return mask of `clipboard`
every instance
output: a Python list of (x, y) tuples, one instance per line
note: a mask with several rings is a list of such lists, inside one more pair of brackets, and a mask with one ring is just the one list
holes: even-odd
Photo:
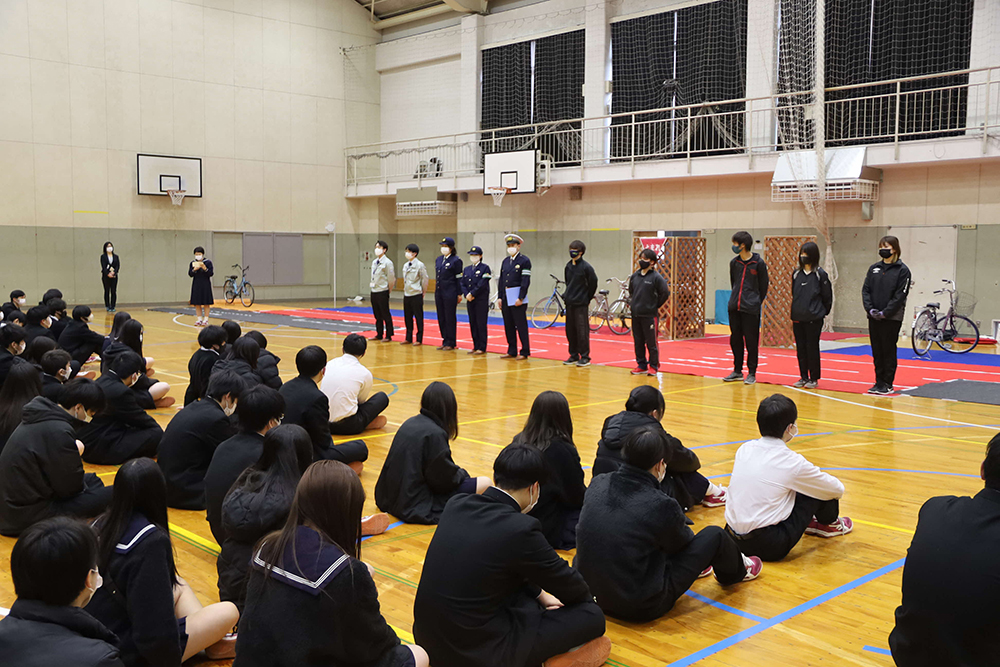
[(505, 302), (508, 307), (513, 307), (516, 302), (519, 298), (520, 286), (514, 287), (509, 287), (505, 289)]

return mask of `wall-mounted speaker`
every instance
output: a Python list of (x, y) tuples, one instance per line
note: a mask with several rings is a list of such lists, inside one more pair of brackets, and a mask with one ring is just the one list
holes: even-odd
[(569, 189), (569, 200), (574, 201), (578, 201), (582, 200), (582, 186), (571, 186)]

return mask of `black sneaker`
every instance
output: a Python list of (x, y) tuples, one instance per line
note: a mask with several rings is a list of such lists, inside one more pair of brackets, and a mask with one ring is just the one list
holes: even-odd
[(744, 384), (747, 385), (752, 385), (756, 383), (756, 379), (755, 374), (748, 374), (746, 378), (744, 380)]
[(723, 382), (729, 382), (742, 381), (744, 378), (742, 372), (735, 371), (723, 378)]
[(562, 363), (565, 365), (573, 365), (578, 363), (580, 357), (572, 356), (568, 358)]
[(587, 367), (591, 365), (591, 360), (588, 358), (582, 358), (575, 364), (579, 367)]
[(884, 384), (880, 384), (875, 387), (868, 393), (879, 395), (887, 395), (893, 392), (892, 388)]
[(877, 394), (882, 392), (880, 392), (882, 385), (880, 382), (877, 382), (877, 383), (868, 389), (866, 393), (873, 394)]

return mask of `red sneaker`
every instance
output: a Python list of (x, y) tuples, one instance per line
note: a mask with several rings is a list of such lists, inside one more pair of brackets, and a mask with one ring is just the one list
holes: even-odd
[(761, 574), (763, 566), (762, 560), (756, 556), (749, 556), (743, 555), (744, 564), (746, 565), (746, 574), (742, 581), (746, 582), (757, 578)]
[(658, 371), (656, 368), (650, 367), (647, 371), (647, 375), (653, 377), (657, 377)]
[(727, 500), (727, 491), (723, 486), (720, 494), (706, 494), (701, 502), (703, 506), (708, 508), (724, 506)]
[(714, 572), (714, 568), (710, 565), (698, 575), (698, 578), (702, 578), (706, 577), (710, 575)]
[(632, 375), (642, 375), (647, 374), (647, 370), (646, 368), (636, 367), (630, 371)]
[(853, 528), (853, 521), (848, 517), (839, 517), (836, 521), (828, 525), (820, 524), (814, 517), (804, 533), (808, 534), (828, 538), (846, 534), (852, 532)]

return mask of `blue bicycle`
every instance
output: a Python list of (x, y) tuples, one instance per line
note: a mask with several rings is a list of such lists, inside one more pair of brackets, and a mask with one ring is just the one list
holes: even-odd
[(255, 294), (253, 286), (246, 278), (246, 273), (249, 267), (242, 267), (238, 264), (234, 264), (231, 268), (236, 268), (241, 271), (241, 275), (231, 275), (227, 277), (224, 283), (224, 296), (226, 303), (233, 303), (238, 294), (243, 306), (248, 307), (253, 305)]

